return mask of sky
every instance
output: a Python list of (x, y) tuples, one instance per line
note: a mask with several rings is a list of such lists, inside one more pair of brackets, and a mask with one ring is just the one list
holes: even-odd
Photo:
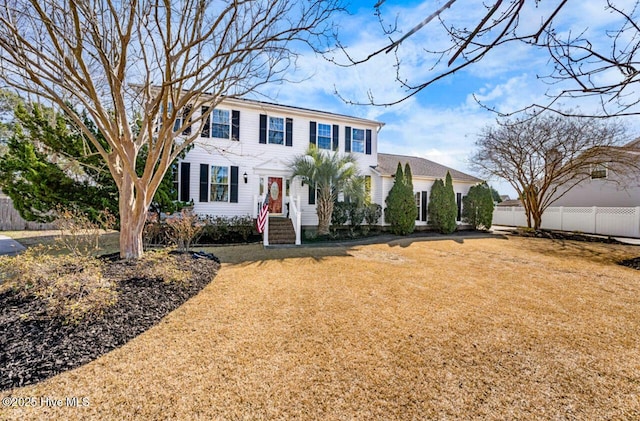
[[(535, 102), (545, 102), (545, 93), (558, 87), (551, 87), (538, 77), (551, 72), (546, 52), (518, 43), (513, 43), (496, 50), (456, 75), (447, 77), (401, 103), (392, 106), (350, 105), (344, 101), (367, 102), (370, 92), (376, 102), (393, 102), (405, 96), (406, 92), (395, 80), (396, 71), (394, 54), (384, 54), (366, 63), (350, 67), (340, 67), (313, 53), (301, 54), (291, 78), (298, 81), (270, 87), (265, 93), (269, 99), (282, 104), (305, 107), (376, 120), (385, 124), (378, 136), (378, 151), (423, 157), (473, 175), (478, 175), (470, 168), (469, 159), (475, 148), (475, 141), (483, 128), (495, 124), (497, 115), (479, 105), (473, 95), (485, 104), (503, 112), (513, 111)], [(339, 27), (339, 39), (352, 57), (361, 58), (388, 44), (388, 37), (382, 31), (373, 7), (377, 0), (347, 0), (349, 14), (338, 16), (335, 22)], [(402, 77), (414, 82), (424, 81), (433, 76), (434, 55), (425, 53), (425, 49), (436, 50), (447, 45), (447, 40), (437, 22), (433, 22), (405, 40), (399, 49)], [(606, 43), (605, 29), (615, 27), (615, 16), (605, 9), (605, 1), (598, 0), (571, 4), (563, 9), (556, 19), (559, 28), (566, 31), (585, 31), (593, 43)], [(398, 28), (406, 32), (440, 7), (445, 1), (386, 0), (381, 7), (382, 17), (389, 24), (397, 18)], [(442, 14), (448, 20), (467, 27), (477, 24), (486, 11), (479, 1), (460, 0)], [(531, 6), (519, 24), (524, 28), (533, 27), (556, 1), (530, 2)], [(515, 190), (502, 180), (488, 180), (500, 193), (515, 197)], [(595, 109), (593, 102), (575, 100), (565, 106), (587, 110)], [(339, 51), (332, 55), (338, 62), (347, 63)], [(633, 0), (619, 0), (616, 4), (631, 5)], [(632, 126), (636, 123), (628, 117), (624, 122)]]

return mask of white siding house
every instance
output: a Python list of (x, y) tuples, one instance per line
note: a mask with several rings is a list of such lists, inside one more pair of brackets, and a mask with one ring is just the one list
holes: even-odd
[(428, 204), (431, 187), (436, 179), (445, 179), (447, 171), (451, 174), (458, 211), (457, 221), (461, 223), (462, 198), (467, 195), (470, 188), (483, 181), (475, 177), (426, 159), (417, 157), (378, 153), (378, 165), (374, 168), (380, 188), (374, 198), (375, 202), (383, 205), (389, 191), (393, 185), (395, 173), (399, 162), (403, 168), (408, 163), (411, 168), (414, 193), (418, 215), (416, 222), (416, 227), (425, 227), (428, 222)]
[[(377, 153), (378, 135), (383, 126), (381, 122), (320, 111), (244, 99), (225, 99), (200, 128), (200, 135), (193, 147), (179, 164), (178, 188), (180, 201), (194, 201), (194, 212), (203, 215), (242, 216), (247, 215), (256, 216), (259, 204), (267, 190), (271, 196), (269, 207), (271, 216), (287, 216), (291, 207), (290, 200), (296, 201), (295, 208), (301, 211), (301, 226), (316, 226), (315, 192), (296, 179), (291, 179), (290, 162), (295, 155), (304, 154), (311, 143), (321, 148), (339, 153), (350, 153), (356, 157), (360, 175), (370, 176), (372, 201), (384, 206), (384, 200), (393, 183), (393, 176), (398, 162), (409, 162), (413, 170), (415, 191), (419, 194), (427, 194), (435, 178), (444, 178), (447, 170), (451, 171), (456, 191), (460, 196), (466, 194), (469, 188), (481, 180), (420, 158), (383, 154)], [(426, 224), (426, 219), (420, 219), (422, 224)]]
[[(601, 166), (592, 169), (591, 177), (582, 181), (568, 191), (561, 190), (558, 194), (559, 198), (551, 204), (555, 207), (588, 207), (592, 206), (603, 207), (640, 207), (640, 172), (629, 174), (627, 170), (622, 174), (616, 171), (615, 165)], [(640, 138), (625, 145), (624, 148), (628, 149), (628, 153), (636, 156), (640, 165)]]

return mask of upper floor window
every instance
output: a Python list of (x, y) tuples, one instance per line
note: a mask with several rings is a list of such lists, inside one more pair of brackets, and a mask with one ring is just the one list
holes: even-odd
[(268, 143), (273, 144), (284, 144), (284, 137), (285, 133), (284, 118), (276, 117), (269, 117), (268, 120), (269, 127), (268, 128)]
[(332, 134), (331, 129), (332, 131), (331, 125), (319, 123), (318, 125), (317, 144), (318, 148), (323, 149), (331, 150), (332, 146)]
[[(173, 127), (174, 132), (179, 130), (187, 121), (191, 123), (191, 119), (189, 115), (191, 112), (191, 106), (186, 106), (182, 111), (177, 113), (176, 121), (175, 119), (174, 124), (174, 129)], [(182, 134), (185, 135), (191, 135), (191, 126), (189, 125), (183, 129)]]
[(227, 110), (214, 109), (211, 115), (212, 124), (211, 127), (211, 137), (225, 139), (229, 139), (230, 135), (230, 129), (231, 125), (230, 116), (230, 112)]
[(591, 179), (597, 179), (606, 178), (607, 176), (607, 169), (605, 165), (601, 164), (596, 164), (591, 167)]
[(363, 153), (365, 152), (365, 130), (353, 128), (352, 133), (351, 150), (352, 152)]
[[(201, 137), (210, 138), (208, 137), (223, 139), (239, 140), (239, 111), (233, 111), (218, 109), (214, 109), (202, 121)], [(206, 106), (202, 106), (201, 110), (202, 116), (209, 112), (210, 108)]]
[(210, 199), (211, 201), (228, 202), (229, 200), (229, 171), (228, 167), (218, 166), (211, 166), (211, 180)]

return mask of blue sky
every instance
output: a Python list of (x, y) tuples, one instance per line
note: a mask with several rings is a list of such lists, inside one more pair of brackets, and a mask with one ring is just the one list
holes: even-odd
[[(496, 115), (480, 107), (473, 98), (474, 94), (483, 99), (485, 103), (502, 111), (512, 111), (535, 102), (542, 102), (549, 87), (536, 77), (549, 73), (547, 57), (544, 52), (519, 44), (510, 44), (505, 48), (497, 49), (476, 64), (427, 88), (411, 99), (390, 107), (348, 105), (334, 94), (335, 89), (346, 99), (366, 102), (369, 90), (377, 101), (392, 101), (402, 97), (405, 93), (395, 80), (395, 61), (393, 55), (383, 55), (365, 64), (349, 68), (339, 67), (318, 56), (307, 54), (299, 58), (295, 75), (302, 82), (271, 87), (268, 91), (269, 98), (283, 104), (302, 106), (373, 119), (386, 123), (379, 135), (379, 152), (420, 156), (472, 174), (468, 161), (478, 134), (482, 128), (495, 122)], [(354, 57), (363, 57), (389, 42), (380, 28), (373, 6), (377, 0), (350, 0), (349, 15), (340, 16), (337, 21), (340, 26), (340, 39)], [(446, 44), (447, 40), (435, 21), (404, 41), (400, 51), (402, 76), (414, 81), (424, 81), (432, 75), (433, 56), (423, 53), (423, 48), (435, 49)], [(589, 39), (597, 43), (605, 41), (604, 28), (611, 28), (613, 16), (606, 9), (604, 0), (566, 6), (557, 20), (561, 28), (579, 31), (586, 29)], [(431, 0), (386, 0), (381, 9), (384, 18), (393, 21), (397, 16), (399, 27), (407, 31), (444, 3)], [(479, 1), (460, 0), (444, 13), (447, 19), (467, 27), (477, 23), (485, 11)], [(537, 8), (531, 7), (521, 21), (521, 27), (534, 26), (547, 9), (555, 6), (555, 2), (540, 2)], [(514, 197), (515, 192), (507, 183), (496, 180), (488, 180), (502, 193)], [(594, 109), (594, 105), (583, 100), (566, 106)], [(620, 0), (616, 4), (633, 4), (634, 0)]]

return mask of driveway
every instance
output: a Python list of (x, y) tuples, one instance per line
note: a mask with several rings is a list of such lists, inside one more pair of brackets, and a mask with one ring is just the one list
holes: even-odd
[(0, 255), (11, 255), (16, 254), (24, 250), (26, 248), (16, 241), (4, 235), (0, 235)]

